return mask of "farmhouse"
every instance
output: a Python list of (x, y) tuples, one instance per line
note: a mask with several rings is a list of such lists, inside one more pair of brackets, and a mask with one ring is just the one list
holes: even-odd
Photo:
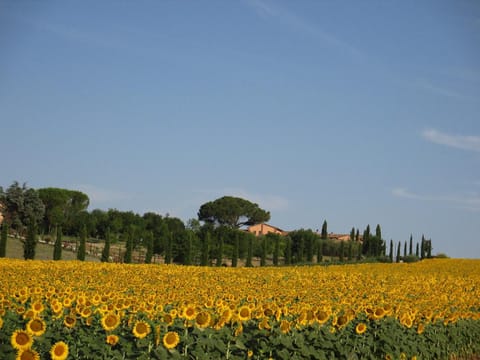
[(265, 223), (260, 223), (262, 224), (257, 224), (249, 227), (248, 226), (247, 231), (256, 235), (257, 236), (265, 235), (269, 233), (273, 233), (278, 234), (284, 236), (288, 234), (288, 232), (283, 230), (279, 228)]

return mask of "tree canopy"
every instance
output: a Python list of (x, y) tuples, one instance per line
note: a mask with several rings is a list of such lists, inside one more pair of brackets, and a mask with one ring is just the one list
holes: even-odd
[(229, 226), (234, 228), (238, 228), (244, 225), (253, 225), (268, 221), (270, 218), (270, 213), (260, 208), (257, 204), (241, 198), (229, 196), (225, 196), (213, 201), (205, 203), (200, 208), (198, 214), (198, 220), (215, 225), (220, 225)]

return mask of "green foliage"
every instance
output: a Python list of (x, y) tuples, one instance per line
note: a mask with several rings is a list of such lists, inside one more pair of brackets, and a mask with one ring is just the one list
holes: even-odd
[(124, 263), (132, 263), (133, 241), (134, 243), (133, 234), (133, 228), (131, 228), (129, 232), (125, 235), (126, 237), (125, 250), (124, 259)]
[(252, 264), (253, 256), (253, 241), (254, 237), (252, 234), (248, 234), (250, 235), (248, 238), (248, 246), (246, 262), (246, 266), (249, 267), (253, 267), (253, 262)]
[(403, 262), (407, 263), (411, 263), (416, 262), (420, 260), (417, 256), (413, 255), (407, 255), (402, 258)]
[(85, 261), (86, 253), (86, 244), (87, 230), (86, 225), (84, 225), (80, 233), (80, 240), (79, 247), (77, 253), (77, 259), (81, 261)]
[(240, 244), (239, 234), (237, 232), (235, 235), (234, 241), (234, 245), (232, 255), (232, 267), (237, 267), (238, 265), (239, 252)]
[(321, 238), (325, 240), (327, 239), (328, 235), (327, 225), (327, 221), (325, 219), (322, 225), (321, 234)]
[(24, 258), (25, 260), (30, 259), (34, 260), (35, 256), (35, 250), (37, 242), (37, 228), (35, 219), (32, 217), (28, 225), (27, 230), (27, 235), (23, 243), (24, 251)]
[(110, 232), (108, 228), (107, 229), (105, 235), (105, 242), (104, 247), (102, 251), (101, 258), (101, 262), (109, 262), (110, 254)]
[(201, 248), (201, 252), (200, 265), (203, 266), (208, 266), (209, 260), (209, 253), (211, 240), (211, 236), (209, 231), (208, 230), (202, 240)]
[(61, 260), (62, 254), (62, 230), (61, 226), (57, 226), (56, 233), (56, 239), (54, 244), (53, 259), (54, 260)]
[(270, 218), (270, 213), (262, 209), (256, 204), (241, 198), (229, 196), (225, 196), (214, 201), (203, 204), (200, 208), (198, 214), (198, 219), (207, 223), (218, 225), (223, 225), (235, 228), (245, 225), (252, 225), (268, 221)]
[(5, 223), (1, 225), (0, 244), (0, 258), (6, 256), (6, 249), (8, 237), (8, 225), (9, 224)]

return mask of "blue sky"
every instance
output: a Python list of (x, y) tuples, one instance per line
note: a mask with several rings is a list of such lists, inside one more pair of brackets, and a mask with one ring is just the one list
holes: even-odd
[(0, 1), (0, 144), (2, 151), (0, 185), (7, 188), (15, 179), (35, 188), (59, 187), (85, 191), (91, 198), (91, 208), (149, 211), (194, 219), (201, 204), (224, 195), (242, 196), (271, 211), (271, 224), (289, 230), (301, 228), (319, 229), (326, 218), (330, 232), (348, 233), (353, 226), (361, 230), (381, 224), (385, 240), (420, 240), (422, 234), (433, 240), (433, 253), (442, 252), (455, 257), (480, 257), (480, 3), (476, 1), (278, 1), (256, 0), (222, 1)]

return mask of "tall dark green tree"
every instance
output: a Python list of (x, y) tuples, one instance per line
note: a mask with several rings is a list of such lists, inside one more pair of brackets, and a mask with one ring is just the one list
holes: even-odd
[(274, 244), (273, 259), (273, 264), (274, 266), (278, 266), (279, 264), (280, 244), (280, 236), (276, 234), (274, 235), (277, 235), (273, 237)]
[(9, 224), (5, 223), (1, 226), (0, 245), (0, 258), (2, 258), (6, 256), (6, 251), (8, 236), (8, 225)]
[(77, 254), (77, 259), (81, 261), (85, 261), (86, 253), (86, 244), (87, 232), (87, 228), (85, 224), (84, 224), (81, 230), (80, 235), (80, 242)]
[(170, 264), (172, 263), (173, 255), (173, 241), (172, 234), (170, 233), (168, 233), (166, 240), (165, 258), (165, 262), (166, 264)]
[(352, 242), (355, 241), (355, 229), (353, 226), (350, 233), (350, 239)]
[(391, 238), (390, 245), (389, 256), (390, 262), (393, 262), (393, 241)]
[(396, 258), (396, 262), (399, 263), (401, 259), (401, 243), (399, 240), (398, 244)]
[(261, 240), (261, 251), (260, 266), (266, 266), (267, 250), (267, 237), (265, 236), (263, 236)]
[(31, 259), (32, 261), (35, 257), (35, 255), (37, 240), (37, 223), (34, 217), (32, 216), (28, 224), (27, 229), (27, 235), (23, 243), (24, 257), (25, 260)]
[(350, 262), (353, 258), (353, 240), (350, 240), (348, 243), (348, 259)]
[(407, 255), (407, 241), (405, 241), (404, 244), (404, 257), (408, 256)]
[(319, 239), (317, 243), (317, 263), (321, 263), (323, 260), (323, 240), (321, 240)]
[(419, 247), (419, 243), (417, 241), (416, 246), (416, 251), (415, 253), (417, 257), (420, 257)]
[(426, 243), (426, 257), (428, 258), (432, 258), (432, 244), (431, 240), (428, 240)]
[(413, 237), (411, 233), (409, 243), (409, 255), (413, 255)]
[(253, 257), (253, 236), (249, 236), (248, 239), (248, 245), (246, 262), (246, 266), (249, 267), (253, 267), (253, 261), (252, 263)]
[(202, 240), (201, 251), (200, 265), (203, 266), (208, 266), (209, 261), (210, 243), (211, 242), (210, 237), (210, 233), (208, 230)]
[(285, 265), (291, 265), (292, 263), (292, 242), (290, 237), (288, 235), (285, 239), (285, 240), (284, 261)]
[(132, 231), (128, 231), (125, 235), (126, 236), (125, 249), (124, 259), (124, 263), (128, 264), (132, 263), (133, 244), (134, 240), (133, 237), (133, 233)]
[(369, 256), (371, 255), (370, 251), (371, 251), (370, 237), (371, 237), (370, 231), (370, 227), (368, 224), (366, 228), (364, 231), (363, 235), (362, 252), (364, 255)]
[(341, 241), (340, 244), (339, 254), (339, 258), (340, 262), (343, 262), (344, 260), (345, 245), (344, 241)]
[(217, 247), (216, 266), (218, 267), (222, 266), (223, 255), (224, 249), (224, 239), (222, 235), (220, 235), (218, 240), (217, 241)]
[(355, 241), (358, 242), (360, 241), (360, 236), (359, 229), (357, 229), (356, 232), (355, 237)]
[(109, 228), (107, 228), (105, 234), (105, 242), (104, 247), (102, 251), (101, 258), (101, 262), (109, 262), (110, 254), (110, 232)]
[(56, 239), (54, 245), (53, 260), (61, 260), (62, 256), (62, 230), (61, 226), (57, 226), (56, 231)]
[(421, 259), (424, 259), (426, 255), (426, 245), (425, 240), (426, 242), (424, 235), (422, 235), (421, 244)]
[(237, 267), (238, 265), (239, 252), (240, 244), (239, 234), (237, 233), (235, 233), (234, 241), (234, 245), (232, 255), (232, 267)]
[(327, 221), (325, 219), (322, 225), (321, 234), (321, 238), (325, 240), (326, 238), (327, 240), (328, 236)]
[(145, 257), (145, 261), (143, 261), (147, 264), (150, 264), (152, 260), (153, 255), (154, 239), (152, 230), (145, 233), (146, 252)]

